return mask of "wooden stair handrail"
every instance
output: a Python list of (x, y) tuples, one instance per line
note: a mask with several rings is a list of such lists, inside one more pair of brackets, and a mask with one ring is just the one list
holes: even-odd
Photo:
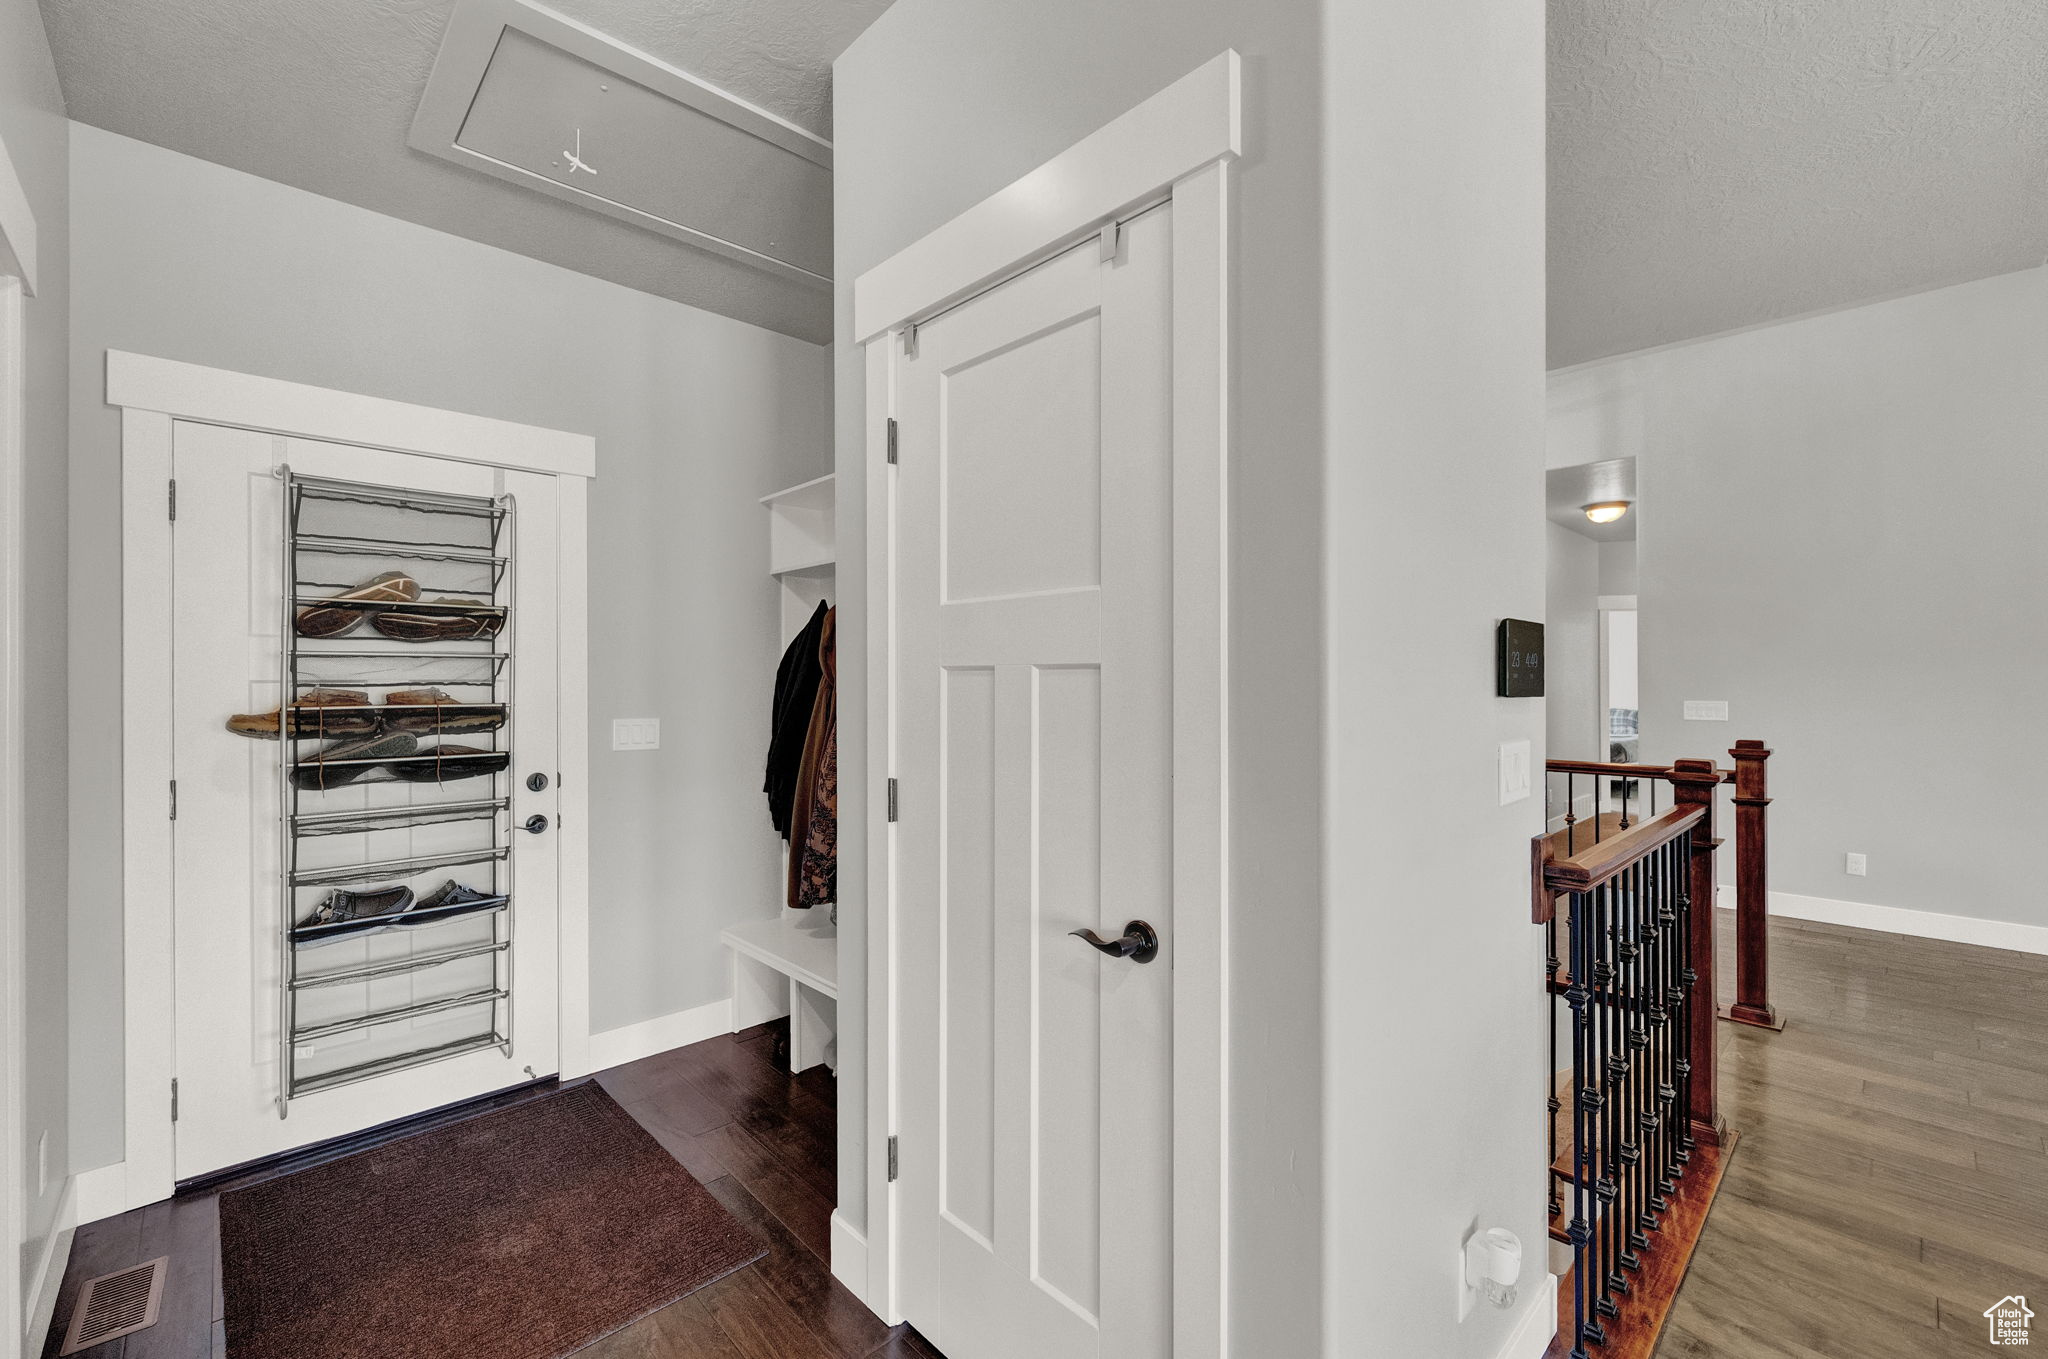
[(1556, 759), (1548, 759), (1545, 766), (1549, 772), (1603, 775), (1621, 777), (1669, 779), (1672, 770), (1667, 766)]
[(1544, 879), (1553, 892), (1587, 892), (1606, 882), (1704, 819), (1707, 812), (1699, 806), (1679, 806), (1610, 836), (1573, 857), (1553, 860), (1546, 867)]
[[(1632, 763), (1620, 763), (1553, 759), (1546, 760), (1546, 768), (1548, 772), (1602, 775), (1636, 778), (1652, 778), (1669, 781), (1674, 777), (1674, 767)], [(1719, 772), (1720, 782), (1734, 784), (1738, 782), (1739, 767)], [(1760, 742), (1738, 741), (1738, 747), (1762, 747)]]

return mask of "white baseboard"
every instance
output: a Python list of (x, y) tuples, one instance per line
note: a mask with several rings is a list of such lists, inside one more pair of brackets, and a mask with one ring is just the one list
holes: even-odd
[(52, 1228), (46, 1238), (28, 1294), (28, 1305), (24, 1313), (24, 1354), (41, 1354), (54, 1315), (77, 1225), (78, 1179), (70, 1176), (66, 1181)]
[(135, 1206), (127, 1202), (127, 1168), (125, 1161), (81, 1172), (75, 1177), (78, 1223), (82, 1225), (119, 1215)]
[(1537, 1294), (1536, 1304), (1528, 1309), (1498, 1354), (1497, 1359), (1542, 1359), (1555, 1334), (1558, 1316), (1558, 1278), (1546, 1272), (1542, 1275), (1543, 1282), (1532, 1290)]
[(731, 1032), (731, 1002), (729, 998), (620, 1028), (592, 1034), (589, 1041), (588, 1064), (593, 1071), (599, 1071)]
[(867, 1302), (868, 1262), (866, 1236), (852, 1226), (835, 1210), (830, 1218), (830, 1266), (833, 1276), (863, 1303)]
[[(2040, 955), (2048, 955), (2048, 927), (1935, 912), (1846, 901), (1772, 891), (1767, 895), (1771, 915)], [(1720, 886), (1716, 900), (1722, 908), (1731, 909), (1736, 905), (1733, 887)]]

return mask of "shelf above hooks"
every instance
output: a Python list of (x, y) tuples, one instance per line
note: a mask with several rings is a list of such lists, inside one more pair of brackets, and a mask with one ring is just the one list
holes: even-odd
[(771, 576), (831, 569), (836, 562), (836, 476), (829, 474), (763, 497), (760, 503), (768, 509), (770, 534), (769, 568)]

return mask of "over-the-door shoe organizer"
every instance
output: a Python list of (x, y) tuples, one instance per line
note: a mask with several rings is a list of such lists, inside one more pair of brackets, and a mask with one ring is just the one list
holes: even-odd
[(298, 1097), (492, 1047), (511, 1054), (513, 929), (510, 885), (511, 648), (514, 638), (511, 502), (298, 476), (285, 467), (280, 685), (286, 701), (277, 714), (237, 714), (228, 727), (243, 736), (277, 740), (280, 752), (280, 1116)]

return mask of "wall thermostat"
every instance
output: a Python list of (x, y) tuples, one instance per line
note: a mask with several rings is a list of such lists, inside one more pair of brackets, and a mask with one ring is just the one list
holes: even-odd
[(1505, 697), (1539, 697), (1544, 695), (1544, 624), (1524, 620), (1502, 619), (1497, 626), (1497, 695)]

